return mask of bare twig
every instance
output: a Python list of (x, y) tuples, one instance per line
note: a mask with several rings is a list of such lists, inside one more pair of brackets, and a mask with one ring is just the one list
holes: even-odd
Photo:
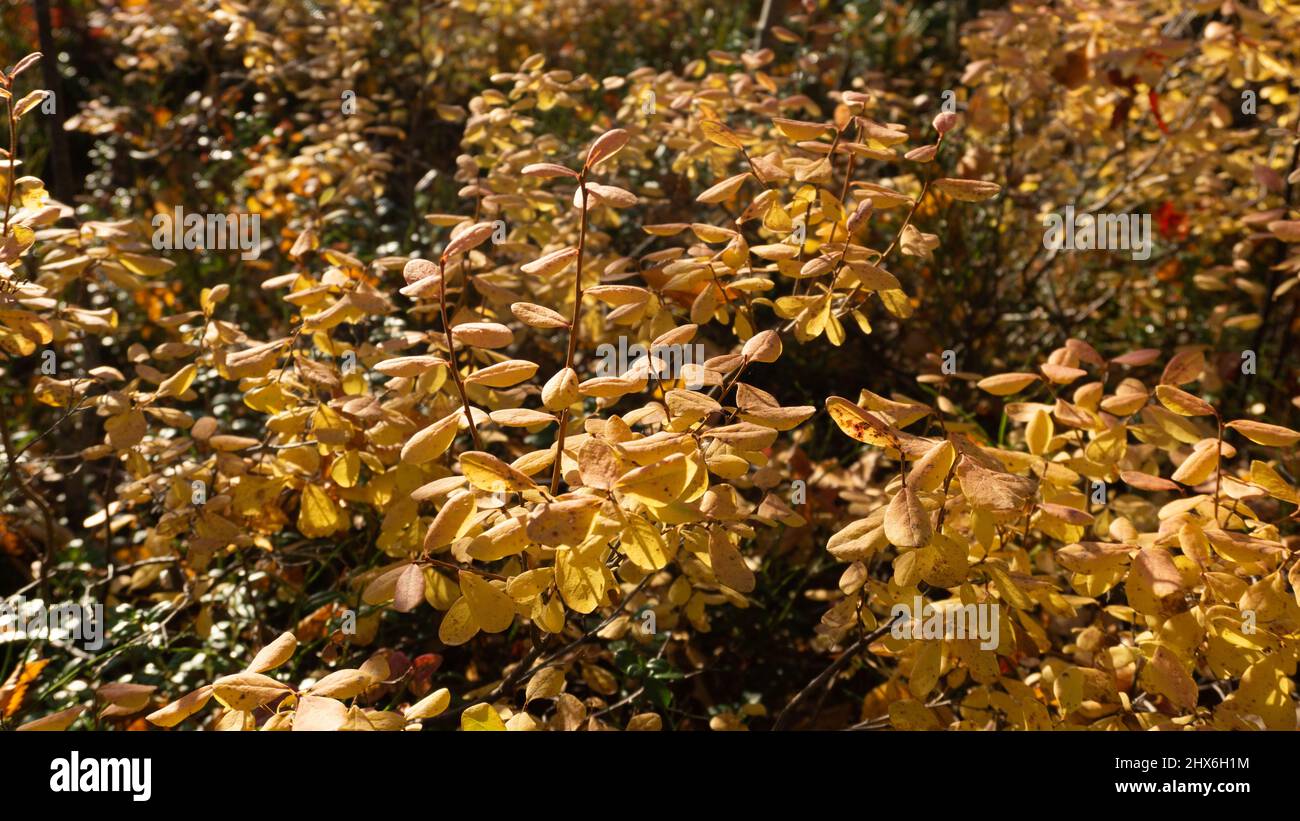
[(779, 731), (787, 728), (794, 715), (794, 709), (804, 701), (829, 683), (836, 674), (851, 662), (858, 652), (888, 632), (900, 616), (895, 616), (872, 632), (863, 636), (851, 645), (833, 662), (803, 688), (786, 706), (778, 716), (773, 726), (773, 730)]

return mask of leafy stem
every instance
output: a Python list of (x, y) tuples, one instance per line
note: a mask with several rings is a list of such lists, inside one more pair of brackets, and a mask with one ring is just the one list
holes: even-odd
[[(588, 220), (588, 201), (589, 193), (586, 186), (586, 181), (589, 165), (585, 165), (578, 177), (581, 205), (579, 239), (577, 252), (573, 307), (568, 329), (568, 341), (565, 363), (565, 371), (571, 370), (580, 333), (579, 323), (582, 299), (582, 287), (583, 267)], [(567, 406), (560, 414), (555, 457), (550, 484), (551, 495), (557, 495), (560, 481), (564, 445), (566, 437), (570, 410)]]
[(6, 96), (6, 107), (9, 131), (8, 184), (7, 189), (3, 233), (7, 235), (12, 208), (15, 185), (15, 169), (17, 152), (16, 121), (12, 97)]
[(481, 444), (475, 425), (466, 391), (459, 372), (455, 345), (453, 336), (452, 327), (449, 322), (446, 307), (446, 254), (439, 257), (439, 306), (448, 348), (449, 363), (448, 368), (453, 378), (461, 400), (464, 413), (475, 450), (481, 450)]

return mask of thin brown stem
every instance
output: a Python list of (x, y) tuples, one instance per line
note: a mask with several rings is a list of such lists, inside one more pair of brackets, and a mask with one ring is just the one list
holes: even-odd
[(6, 199), (5, 214), (3, 224), (3, 233), (7, 235), (12, 206), (15, 187), (15, 167), (17, 155), (16, 120), (14, 113), (13, 102), (12, 98), (6, 98), (6, 105), (9, 130), (8, 185)]
[(1216, 412), (1217, 431), (1214, 504), (1214, 515), (1216, 526), (1219, 526), (1220, 491), (1221, 487), (1222, 469), (1222, 455), (1223, 435), (1224, 427), (1221, 415)]
[(468, 572), (488, 579), (492, 579), (502, 581), (508, 581), (507, 577), (494, 573), (469, 566), (465, 566), (429, 557), (424, 557), (418, 562), (451, 570)]
[[(588, 192), (586, 185), (587, 168), (585, 165), (578, 179), (579, 189), (581, 193), (581, 204), (580, 227), (574, 290), (574, 302), (568, 330), (568, 343), (566, 352), (565, 369), (571, 371), (580, 333), (580, 315), (582, 299), (582, 287), (583, 267), (588, 219)], [(569, 408), (565, 407), (560, 416), (556, 450), (550, 485), (550, 494), (558, 494), (564, 446), (569, 418)]]
[(766, 188), (770, 188), (771, 184), (764, 179), (746, 150), (742, 146), (740, 150), (746, 161), (749, 167), (751, 172), (757, 181)]
[(477, 432), (466, 391), (460, 376), (454, 340), (446, 309), (446, 256), (441, 256), (439, 262), (439, 306), (448, 346), (449, 368), (460, 396), (464, 413), (475, 450), (481, 450), (481, 445)]
[(793, 714), (794, 708), (823, 687), (828, 685), (834, 675), (850, 663), (860, 650), (887, 633), (900, 616), (895, 617), (871, 632), (861, 637), (849, 647), (833, 662), (803, 688), (786, 706), (778, 716), (772, 728), (777, 731), (787, 729)]

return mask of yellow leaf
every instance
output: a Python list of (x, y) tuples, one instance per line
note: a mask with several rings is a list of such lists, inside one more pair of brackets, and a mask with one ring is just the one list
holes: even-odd
[(932, 537), (930, 545), (923, 549), (928, 555), (923, 562), (922, 578), (928, 583), (937, 587), (946, 588), (958, 586), (966, 579), (968, 568), (968, 545), (958, 537), (936, 532)]
[(684, 454), (675, 453), (659, 462), (629, 471), (614, 484), (616, 490), (648, 505), (657, 506), (667, 505), (678, 499), (685, 489), (688, 477), (687, 459)]
[(1183, 580), (1171, 554), (1162, 547), (1149, 547), (1143, 549), (1134, 557), (1125, 587), (1128, 603), (1138, 612), (1149, 616), (1168, 615), (1167, 611), (1173, 609), (1182, 600)]
[(1181, 711), (1186, 712), (1194, 710), (1198, 697), (1197, 685), (1183, 664), (1173, 652), (1161, 645), (1157, 645), (1147, 664), (1143, 666), (1139, 681), (1143, 687), (1169, 700), (1173, 706)]
[(542, 567), (526, 571), (511, 578), (507, 584), (507, 594), (517, 602), (524, 603), (533, 600), (554, 583), (554, 567)]
[(546, 667), (537, 672), (528, 683), (525, 696), (525, 701), (530, 702), (537, 699), (550, 699), (556, 697), (564, 690), (566, 682), (563, 667)]
[(1080, 668), (1072, 666), (1058, 674), (1053, 684), (1053, 691), (1059, 703), (1063, 715), (1067, 715), (1077, 710), (1081, 707), (1084, 695), (1085, 676)]
[(512, 386), (529, 379), (534, 375), (538, 368), (537, 363), (521, 360), (507, 360), (477, 371), (465, 378), (466, 384), (479, 384), (494, 388), (504, 388)]
[(330, 468), (330, 479), (341, 487), (353, 487), (359, 477), (361, 463), (360, 452), (351, 450), (344, 453), (341, 457), (334, 460)]
[(334, 500), (330, 498), (324, 490), (317, 485), (309, 484), (303, 490), (297, 523), (299, 533), (308, 538), (321, 538), (330, 535), (346, 526), (346, 518)]
[(484, 533), (474, 538), (467, 550), (468, 556), (481, 561), (494, 561), (520, 553), (530, 544), (525, 523), (521, 519), (509, 518), (498, 523)]
[(657, 528), (639, 516), (633, 514), (627, 517), (621, 534), (620, 549), (635, 565), (643, 570), (651, 571), (663, 568), (672, 558), (672, 551)]
[(794, 120), (783, 118), (772, 118), (772, 122), (784, 136), (795, 141), (802, 141), (815, 140), (824, 135), (832, 127), (825, 124)]
[(474, 620), (469, 603), (463, 595), (451, 605), (445, 614), (439, 628), (438, 634), (441, 641), (450, 646), (456, 646), (464, 644), (479, 632), (479, 626)]
[(890, 722), (895, 729), (904, 730), (931, 730), (940, 728), (939, 721), (929, 709), (921, 702), (909, 699), (904, 699), (891, 702), (888, 709)]
[(1251, 464), (1251, 482), (1262, 488), (1273, 497), (1294, 503), (1300, 503), (1300, 495), (1276, 470), (1266, 463), (1258, 460), (1253, 460)]
[(826, 401), (826, 408), (837, 425), (845, 434), (858, 441), (881, 447), (889, 447), (896, 444), (896, 439), (889, 425), (877, 416), (864, 410), (855, 404), (838, 396), (831, 396)]
[(175, 267), (175, 263), (163, 258), (146, 256), (130, 253), (123, 253), (118, 256), (118, 261), (131, 272), (141, 276), (151, 277), (163, 274)]
[(404, 710), (403, 715), (409, 721), (417, 721), (435, 717), (445, 711), (450, 704), (451, 694), (447, 688), (440, 688)]
[(463, 411), (458, 409), (416, 433), (403, 447), (401, 453), (402, 462), (414, 465), (424, 464), (442, 455), (451, 444), (456, 435), (459, 423), (463, 416)]
[(556, 549), (555, 560), (555, 570), (557, 587), (566, 604), (571, 610), (583, 614), (591, 613), (599, 606), (605, 591), (605, 577), (601, 565), (582, 560), (572, 548), (563, 547)]
[(467, 708), (461, 715), (461, 729), (467, 731), (505, 731), (506, 728), (499, 715), (493, 707), (486, 703), (480, 703)]
[(1295, 684), (1282, 668), (1281, 654), (1276, 654), (1253, 665), (1243, 674), (1239, 687), (1231, 698), (1234, 706), (1249, 714), (1258, 715), (1269, 730), (1294, 730), (1296, 726), (1296, 706), (1293, 696)]
[(1026, 442), (1032, 454), (1043, 456), (1047, 451), (1054, 433), (1054, 427), (1050, 415), (1044, 410), (1040, 408), (1032, 416), (1026, 428)]
[(470, 451), (460, 455), (460, 464), (462, 471), (469, 482), (478, 489), (493, 493), (530, 490), (536, 488), (536, 484), (525, 474), (511, 467), (490, 453), (475, 451)]
[(429, 552), (434, 552), (448, 546), (465, 533), (466, 527), (476, 509), (476, 498), (472, 492), (463, 490), (449, 497), (435, 518), (426, 534), (423, 544), (424, 549)]
[(907, 475), (907, 484), (917, 491), (930, 492), (938, 490), (942, 485), (956, 458), (956, 450), (949, 441), (943, 440), (934, 445), (919, 459), (912, 466)]
[(460, 570), (459, 578), (462, 595), (467, 603), (474, 621), (485, 633), (498, 633), (508, 629), (513, 622), (516, 613), (514, 602), (503, 589), (499, 589), (488, 580), (476, 574)]
[(943, 645), (941, 641), (923, 641), (919, 649), (908, 680), (909, 684), (909, 691), (914, 698), (923, 702), (928, 694), (938, 682), (943, 658)]

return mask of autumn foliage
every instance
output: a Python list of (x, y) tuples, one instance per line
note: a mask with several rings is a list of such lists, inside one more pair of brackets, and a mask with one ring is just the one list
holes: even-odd
[[(98, 8), (52, 24), (96, 60), (52, 98), (36, 21), (17, 14), (0, 85), (8, 126), (0, 178), (0, 355), (4, 459), (0, 591), (32, 600), (104, 605), (105, 642), (93, 651), (62, 634), (0, 636), (0, 722), (24, 728), (403, 729), (1296, 729), (1300, 621), (1299, 433), (1300, 129), (1300, 16), (1230, 3), (1011, 4), (971, 16), (967, 3), (793, 4), (758, 28), (746, 4), (575, 1), (544, 13), (507, 2), (238, 4), (188, 0)], [(1044, 240), (1045, 216), (1148, 214), (1150, 253), (1062, 248)], [(170, 230), (175, 209), (255, 227), (255, 246), (211, 245), (221, 232)], [(926, 612), (987, 618), (985, 636), (927, 632)], [(87, 148), (57, 185), (60, 143)]]

